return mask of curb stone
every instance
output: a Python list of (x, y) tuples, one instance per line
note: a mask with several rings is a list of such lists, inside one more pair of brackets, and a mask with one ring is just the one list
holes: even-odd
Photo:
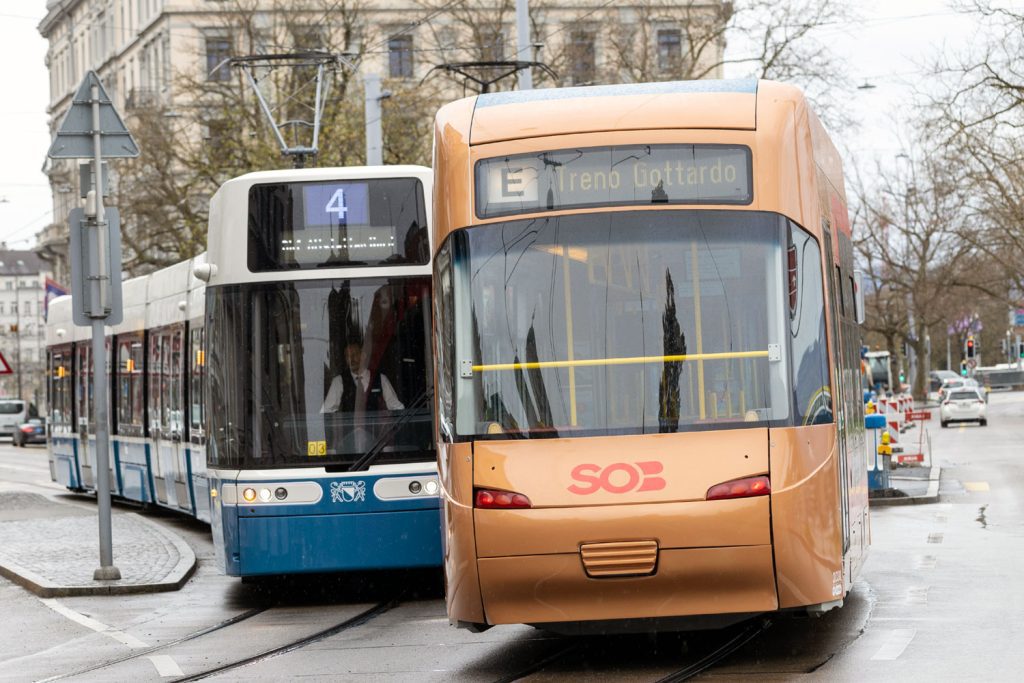
[(48, 579), (9, 560), (0, 555), (0, 575), (25, 588), (39, 597), (46, 598), (105, 595), (123, 595), (175, 591), (181, 589), (195, 571), (197, 562), (194, 552), (185, 541), (160, 527), (157, 523), (135, 513), (124, 513), (133, 517), (135, 521), (140, 522), (163, 540), (173, 546), (178, 554), (178, 560), (175, 566), (161, 581), (149, 583), (122, 584), (117, 581), (98, 581), (90, 585), (67, 586), (53, 583)]
[(874, 507), (925, 504), (933, 503), (939, 501), (939, 487), (941, 471), (941, 467), (933, 466), (929, 475), (927, 492), (923, 495), (898, 498), (869, 498), (869, 507)]

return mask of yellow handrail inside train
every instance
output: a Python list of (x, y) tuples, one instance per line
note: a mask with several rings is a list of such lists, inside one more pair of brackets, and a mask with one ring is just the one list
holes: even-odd
[(707, 361), (712, 360), (768, 357), (768, 350), (761, 351), (751, 351), (649, 356), (594, 359), (583, 359), (556, 361), (546, 361), (477, 365), (472, 366), (473, 372), (482, 372), (527, 369), (566, 368), (621, 365), (675, 362), (691, 360)]

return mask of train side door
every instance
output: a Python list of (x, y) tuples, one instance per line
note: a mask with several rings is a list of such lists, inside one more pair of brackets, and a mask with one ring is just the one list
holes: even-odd
[(837, 442), (836, 447), (839, 458), (838, 469), (839, 473), (842, 538), (842, 551), (845, 556), (850, 544), (850, 524), (847, 437), (848, 424), (846, 388), (844, 384), (846, 370), (840, 332), (841, 328), (840, 318), (843, 304), (841, 284), (842, 284), (840, 267), (835, 262), (833, 242), (829, 223), (826, 219), (823, 223), (823, 229), (829, 287), (829, 301), (832, 343), (830, 349), (835, 369), (833, 380), (833, 407), (837, 428)]
[(77, 360), (75, 367), (75, 375), (74, 398), (76, 406), (75, 414), (78, 422), (71, 426), (78, 442), (79, 463), (82, 477), (81, 485), (85, 488), (95, 488), (95, 483), (92, 464), (92, 450), (89, 443), (91, 428), (93, 382), (93, 373), (91, 355), (91, 349), (88, 342), (76, 344)]
[(182, 390), (182, 375), (184, 340), (184, 324), (178, 324), (151, 331), (149, 344), (150, 362), (149, 390), (150, 400), (149, 426), (153, 447), (153, 469), (157, 500), (161, 504), (192, 512), (191, 499), (185, 484), (186, 470), (182, 437), (184, 432)]
[(186, 393), (188, 409), (188, 428), (187, 461), (196, 517), (203, 521), (211, 522), (210, 484), (206, 467), (205, 400), (204, 393), (205, 365), (204, 328), (199, 325), (188, 330), (189, 352), (186, 357), (188, 365), (188, 384)]

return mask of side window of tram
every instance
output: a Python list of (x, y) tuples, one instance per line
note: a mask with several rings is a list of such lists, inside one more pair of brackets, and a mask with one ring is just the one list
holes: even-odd
[(201, 442), (204, 431), (204, 400), (203, 387), (205, 368), (204, 329), (200, 327), (190, 330), (190, 370), (189, 374), (190, 422), (190, 432), (193, 441)]
[(171, 330), (167, 328), (151, 333), (149, 341), (149, 428), (151, 435), (161, 438), (169, 438), (175, 434), (181, 435), (183, 427), (181, 392), (182, 380), (181, 376), (183, 332), (180, 328)]
[(788, 279), (790, 327), (790, 339), (792, 348), (794, 413), (797, 424), (818, 424), (832, 422), (833, 416), (829, 377), (824, 291), (822, 277), (821, 252), (817, 243), (810, 235), (794, 225), (790, 229), (790, 243), (788, 247)]
[(166, 382), (164, 386), (163, 403), (165, 407), (163, 428), (169, 431), (171, 435), (182, 436), (184, 431), (184, 415), (182, 398), (183, 380), (182, 376), (184, 332), (183, 328), (179, 327), (165, 335), (166, 351), (165, 358), (169, 359), (166, 375)]
[(50, 357), (50, 415), (49, 422), (52, 427), (65, 427), (70, 425), (71, 419), (72, 392), (71, 361), (71, 352), (69, 348), (51, 352)]
[(151, 436), (156, 436), (159, 429), (160, 397), (159, 386), (161, 369), (160, 338), (158, 333), (151, 332), (148, 339), (147, 362), (148, 384), (148, 395), (147, 399), (148, 409), (147, 419), (148, 423), (148, 431)]
[(119, 337), (117, 351), (117, 404), (118, 432), (123, 435), (141, 436), (143, 431), (143, 345), (141, 333), (127, 337)]
[(76, 413), (78, 417), (78, 424), (74, 426), (76, 431), (87, 427), (92, 430), (91, 404), (92, 400), (92, 376), (91, 351), (87, 343), (76, 346), (77, 362), (75, 366), (76, 370), (75, 379), (75, 392), (74, 399), (76, 406)]

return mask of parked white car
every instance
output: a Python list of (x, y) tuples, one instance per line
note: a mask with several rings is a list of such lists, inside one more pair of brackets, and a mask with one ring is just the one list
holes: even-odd
[(940, 423), (943, 428), (947, 427), (951, 422), (978, 422), (980, 426), (987, 426), (986, 411), (986, 403), (980, 391), (974, 387), (961, 387), (947, 392), (940, 406)]

